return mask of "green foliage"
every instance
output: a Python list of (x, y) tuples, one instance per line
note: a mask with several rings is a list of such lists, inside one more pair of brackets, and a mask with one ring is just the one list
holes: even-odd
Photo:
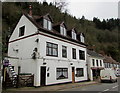
[(36, 15), (43, 15), (49, 13), (50, 13), (51, 17), (53, 18), (54, 22), (55, 23), (63, 21), (65, 22), (68, 28), (66, 29), (70, 29), (74, 27), (75, 27), (77, 31), (83, 32), (85, 34), (86, 42), (89, 46), (95, 45), (96, 46), (96, 50), (97, 52), (101, 51), (101, 50), (110, 55), (115, 59), (118, 61), (120, 61), (120, 45), (118, 47), (118, 41), (119, 43), (120, 44), (120, 38), (118, 28), (120, 28), (120, 20), (118, 19), (109, 19), (101, 21), (100, 20), (100, 19), (94, 17), (93, 20), (93, 21), (86, 20), (84, 16), (83, 15), (81, 19), (77, 19), (77, 18), (70, 15), (66, 12), (63, 13), (59, 8), (55, 6), (51, 3), (49, 4), (45, 2), (43, 4), (36, 2), (21, 2), (9, 3), (5, 2), (7, 3), (3, 3), (2, 8), (3, 12), (2, 19), (3, 17), (2, 24), (3, 24), (2, 29), (3, 27), (2, 34), (2, 41), (3, 39), (1, 46), (3, 46), (3, 53), (7, 52), (8, 42), (9, 38), (12, 33), (15, 26), (19, 20), (22, 14), (22, 11), (28, 12), (29, 8), (30, 3), (31, 4), (33, 9), (33, 14)]

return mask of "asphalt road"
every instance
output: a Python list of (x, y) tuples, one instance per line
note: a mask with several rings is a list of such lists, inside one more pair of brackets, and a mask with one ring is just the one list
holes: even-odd
[(119, 89), (119, 87), (118, 82), (114, 83), (110, 83), (106, 82), (107, 83), (102, 83), (91, 85), (79, 87), (70, 89), (65, 89), (60, 91), (98, 91), (95, 93), (102, 93), (111, 91), (115, 92), (116, 91), (116, 93), (117, 93), (117, 92)]

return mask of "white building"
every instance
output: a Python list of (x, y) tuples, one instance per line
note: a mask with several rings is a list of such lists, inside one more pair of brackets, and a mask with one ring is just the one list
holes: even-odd
[[(29, 15), (24, 13), (21, 17), (12, 34), (9, 40), (8, 54), (10, 63), (13, 67), (16, 73), (29, 73), (34, 74), (34, 86), (41, 86), (55, 84), (69, 82), (76, 82), (83, 81), (87, 80), (87, 74), (86, 55), (86, 45), (84, 42), (84, 38), (83, 34), (81, 34), (77, 35), (76, 30), (73, 28), (72, 30), (68, 31), (66, 26), (64, 22), (58, 23), (60, 24), (53, 25), (53, 21), (49, 14), (47, 14), (43, 16), (33, 16), (31, 10)], [(81, 42), (80, 43), (80, 39), (83, 41)]]
[(99, 78), (100, 74), (100, 70), (104, 69), (103, 58), (103, 56), (99, 54), (92, 50), (87, 50), (87, 57), (88, 71), (88, 78), (92, 81), (93, 80), (97, 80), (95, 79)]
[(105, 55), (104, 58), (103, 62), (104, 61), (105, 70), (106, 69), (114, 70), (116, 75), (118, 72), (120, 75), (120, 63), (115, 61), (111, 56), (109, 56)]

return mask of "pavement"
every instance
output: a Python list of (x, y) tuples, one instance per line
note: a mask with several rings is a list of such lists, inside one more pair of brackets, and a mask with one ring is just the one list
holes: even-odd
[(64, 89), (68, 89), (80, 87), (91, 85), (97, 84), (100, 82), (90, 81), (86, 81), (88, 82), (83, 82), (73, 83), (61, 84), (57, 85), (53, 85), (41, 87), (36, 87), (38, 88), (32, 87), (27, 87), (19, 88), (15, 88), (3, 90), (4, 91), (59, 91)]

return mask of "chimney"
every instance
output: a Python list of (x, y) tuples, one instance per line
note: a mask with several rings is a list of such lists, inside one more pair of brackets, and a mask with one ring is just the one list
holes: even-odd
[(93, 46), (88, 46), (87, 48), (92, 51), (95, 51), (95, 45), (91, 45)]
[(32, 5), (29, 5), (29, 15), (32, 16)]

